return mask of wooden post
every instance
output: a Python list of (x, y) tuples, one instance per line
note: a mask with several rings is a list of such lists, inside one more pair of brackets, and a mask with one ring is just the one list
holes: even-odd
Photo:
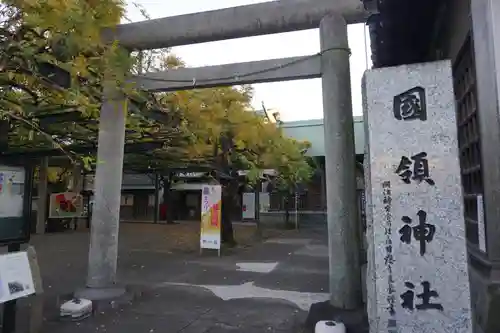
[(41, 161), (39, 168), (38, 196), (37, 207), (37, 213), (36, 234), (43, 234), (45, 233), (47, 213), (48, 187), (48, 157), (43, 157)]
[(160, 217), (159, 215), (160, 211), (160, 200), (159, 196), (160, 188), (160, 175), (157, 173), (155, 173), (155, 184), (154, 203), (154, 222), (156, 225), (159, 221)]

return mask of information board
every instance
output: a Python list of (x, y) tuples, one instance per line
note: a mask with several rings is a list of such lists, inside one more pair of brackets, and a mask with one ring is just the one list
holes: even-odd
[(21, 167), (16, 167), (0, 166), (0, 218), (22, 217), (23, 213), (23, 200), (25, 176), (25, 170)]
[[(0, 165), (0, 245), (4, 244), (24, 242), (29, 239), (29, 209), (24, 209), (30, 206), (30, 202), (25, 202), (25, 187), (31, 188), (31, 177), (29, 177), (29, 183), (26, 187), (27, 174), (24, 167), (14, 166)], [(31, 197), (27, 198), (31, 202)]]
[(4, 303), (8, 301), (27, 296), (35, 293), (35, 288), (27, 253), (25, 252), (14, 252), (16, 253), (11, 253), (0, 255), (0, 303)]

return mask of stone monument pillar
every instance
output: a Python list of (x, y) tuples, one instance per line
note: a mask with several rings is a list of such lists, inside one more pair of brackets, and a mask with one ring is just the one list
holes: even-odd
[(366, 142), (365, 170), (367, 213), (368, 267), (367, 278), (367, 304), (371, 333), (427, 332), (444, 333), (472, 333), (470, 297), (463, 209), (451, 64), (447, 61), (429, 63), (372, 70), (366, 72), (363, 81), (363, 94)]
[(116, 278), (118, 251), (119, 224), (124, 151), (125, 129), (127, 113), (127, 102), (123, 93), (115, 88), (112, 81), (104, 83), (104, 96), (100, 114), (97, 159), (94, 187), (94, 202), (91, 220), (89, 257), (87, 283), (87, 289), (76, 292), (76, 297), (86, 298), (92, 300), (109, 299), (123, 295), (126, 289), (116, 286)]

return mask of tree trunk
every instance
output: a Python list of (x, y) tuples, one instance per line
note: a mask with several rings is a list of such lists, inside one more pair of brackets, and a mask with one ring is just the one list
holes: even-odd
[(257, 233), (259, 237), (262, 236), (262, 232), (260, 220), (260, 205), (261, 207), (260, 200), (260, 194), (262, 190), (262, 182), (260, 178), (256, 183), (254, 191), (255, 195), (255, 220), (257, 227)]
[(8, 147), (8, 136), (10, 129), (10, 125), (9, 120), (0, 120), (0, 152), (2, 152), (7, 151)]
[(291, 201), (291, 195), (288, 191), (285, 196), (285, 229), (292, 229), (293, 227), (291, 223), (290, 222), (290, 212), (292, 199)]
[(172, 173), (169, 173), (167, 177), (164, 179), (164, 183), (163, 202), (166, 208), (166, 212), (165, 216), (167, 225), (168, 224), (175, 224), (173, 210), (173, 203), (171, 190), (172, 182)]
[(257, 224), (258, 227), (260, 223), (260, 194), (262, 190), (262, 181), (259, 179), (255, 185), (254, 191), (255, 199), (255, 220)]
[(160, 181), (161, 181), (159, 173), (155, 173), (154, 181), (155, 183), (154, 203), (154, 222), (155, 224), (159, 223), (160, 217), (160, 198), (159, 194), (160, 190)]
[(236, 242), (234, 236), (232, 221), (231, 210), (233, 206), (236, 193), (234, 193), (234, 188), (233, 184), (229, 184), (222, 187), (222, 197), (221, 204), (222, 202), (221, 213), (221, 242), (230, 246), (235, 246)]

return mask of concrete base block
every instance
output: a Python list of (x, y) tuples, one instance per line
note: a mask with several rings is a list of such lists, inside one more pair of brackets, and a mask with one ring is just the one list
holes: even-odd
[(112, 288), (87, 288), (75, 291), (74, 297), (86, 299), (93, 301), (112, 301), (112, 300), (124, 297), (126, 294), (126, 289), (121, 287), (116, 287)]

